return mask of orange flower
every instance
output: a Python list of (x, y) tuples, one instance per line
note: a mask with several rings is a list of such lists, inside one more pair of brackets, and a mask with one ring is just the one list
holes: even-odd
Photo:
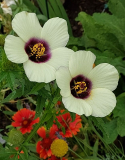
[[(72, 122), (72, 119), (69, 112), (58, 116), (55, 117), (57, 118), (59, 123), (62, 125), (58, 130), (59, 134), (63, 136), (64, 137), (72, 137), (72, 136), (77, 134), (77, 132), (79, 132), (81, 127), (82, 127), (81, 119), (79, 115), (76, 114), (75, 120)], [(65, 129), (65, 135), (62, 131), (62, 127), (66, 128)], [(62, 113), (65, 111), (63, 110), (59, 111)]]
[(46, 131), (45, 127), (43, 127), (39, 128), (37, 132), (40, 137), (42, 137), (42, 140), (40, 141), (38, 141), (36, 148), (37, 152), (40, 156), (40, 158), (46, 159), (46, 158), (51, 156), (52, 154), (50, 147), (53, 141), (56, 137), (55, 132), (58, 130), (56, 125), (53, 125), (53, 127), (51, 127), (49, 131)]
[(62, 158), (57, 158), (57, 157), (53, 155), (47, 160), (69, 160), (64, 157), (61, 159)]
[(11, 118), (16, 122), (12, 122), (12, 126), (16, 127), (20, 127), (20, 132), (21, 130), (22, 134), (24, 134), (28, 132), (32, 132), (30, 131), (34, 128), (32, 126), (36, 123), (40, 122), (39, 121), (39, 118), (38, 118), (34, 120), (33, 120), (35, 116), (35, 111), (30, 110), (25, 108), (22, 109), (15, 113), (13, 117)]

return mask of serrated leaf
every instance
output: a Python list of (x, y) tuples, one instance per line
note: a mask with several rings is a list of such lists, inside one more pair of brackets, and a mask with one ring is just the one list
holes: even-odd
[(0, 82), (7, 77), (7, 72), (3, 71), (4, 72), (0, 72)]
[(7, 79), (9, 86), (11, 89), (12, 91), (14, 89), (15, 81), (15, 73), (16, 75), (15, 71), (14, 73), (9, 71), (7, 75)]
[[(97, 16), (92, 17), (92, 16), (85, 14), (87, 13), (82, 12), (81, 11), (76, 19), (77, 20), (81, 22), (84, 30), (84, 36), (87, 36), (89, 39), (94, 40), (97, 48), (102, 51), (109, 50), (115, 54), (116, 55), (124, 55), (123, 48), (118, 39), (119, 36), (121, 36), (117, 34), (118, 37), (116, 37), (116, 34), (112, 30), (115, 28), (109, 29), (109, 26), (103, 23), (99, 23), (101, 22), (99, 21), (102, 14), (96, 14), (94, 15), (98, 15), (99, 18), (97, 18)], [(112, 23), (108, 21), (107, 23)], [(123, 24), (122, 27), (123, 29)], [(103, 22), (103, 19), (102, 20)], [(85, 45), (85, 42), (84, 43)]]
[(35, 118), (36, 116), (36, 118), (40, 116), (43, 110), (43, 107), (45, 107), (45, 103), (46, 99), (44, 97), (40, 96), (39, 95), (37, 99), (36, 112)]
[(3, 100), (0, 102), (3, 103), (8, 102), (13, 99), (16, 93), (15, 89), (12, 93), (11, 93)]
[(125, 50), (125, 43), (124, 45), (125, 37), (125, 26), (124, 28), (125, 24), (125, 18), (120, 19), (114, 16), (115, 15), (110, 15), (106, 13), (101, 13), (103, 14), (97, 13), (96, 12), (93, 16), (93, 17), (96, 21), (98, 23), (101, 25), (103, 25), (107, 27), (108, 28), (108, 32), (111, 33), (113, 33), (118, 39), (120, 44), (122, 44)]
[(28, 94), (31, 95), (29, 94), (34, 94), (44, 87), (45, 85), (45, 83), (36, 83), (36, 84)]
[(125, 1), (123, 0), (109, 0), (108, 5), (110, 12), (119, 18), (124, 18), (125, 12)]

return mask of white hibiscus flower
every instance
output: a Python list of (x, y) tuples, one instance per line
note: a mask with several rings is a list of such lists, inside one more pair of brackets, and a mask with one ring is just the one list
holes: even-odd
[(68, 66), (69, 61), (69, 57), (74, 53), (73, 51), (65, 47), (69, 39), (67, 25), (66, 21), (58, 17), (50, 19), (44, 24), (43, 29), (40, 25), (35, 13), (28, 13), (23, 11), (23, 12), (18, 13), (14, 18), (12, 22), (12, 26), (13, 30), (17, 33), (19, 37), (11, 36), (13, 35), (8, 35), (5, 40), (5, 44), (4, 48), (8, 59), (13, 62), (16, 63), (23, 63), (24, 69), (26, 74), (30, 81), (43, 82), (47, 83), (55, 79), (56, 71), (60, 66)]
[(1, 8), (2, 8), (4, 13), (7, 14), (8, 14), (12, 15), (12, 11), (10, 7), (12, 4), (17, 4), (14, 2), (19, 0), (4, 0), (1, 4)]
[(113, 110), (116, 105), (116, 98), (113, 92), (111, 91), (115, 90), (118, 84), (119, 75), (115, 67), (109, 64), (105, 63), (100, 64), (93, 68), (93, 65), (96, 58), (94, 54), (92, 52), (88, 51), (78, 51), (70, 57), (69, 64), (69, 69), (65, 67), (60, 67), (56, 73), (56, 80), (58, 85), (61, 90), (62, 100), (64, 104), (65, 107), (70, 111), (76, 113), (80, 115), (84, 114), (88, 116), (92, 115), (96, 117), (103, 117), (107, 115)]

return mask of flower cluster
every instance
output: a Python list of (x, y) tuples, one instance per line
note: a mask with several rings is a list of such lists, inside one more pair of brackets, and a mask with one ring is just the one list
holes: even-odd
[(4, 48), (7, 56), (9, 60), (15, 63), (23, 63), (24, 69), (26, 74), (30, 81), (41, 82), (47, 83), (52, 81), (56, 79), (57, 85), (61, 89), (62, 101), (65, 107), (70, 111), (76, 113), (80, 115), (84, 114), (88, 116), (92, 115), (96, 117), (103, 117), (109, 114), (113, 110), (116, 105), (116, 98), (113, 92), (116, 88), (118, 84), (119, 75), (115, 67), (107, 63), (103, 63), (93, 68), (96, 57), (92, 52), (88, 51), (77, 51), (76, 53), (69, 49), (65, 47), (68, 41), (69, 37), (68, 32), (67, 25), (66, 21), (58, 17), (50, 19), (44, 24), (43, 29), (37, 19), (36, 14), (24, 12), (17, 13), (12, 22), (12, 27), (19, 37), (16, 37), (12, 35), (8, 35), (5, 40), (5, 44)]
[(42, 140), (37, 142), (37, 153), (41, 156), (39, 157), (45, 159), (49, 157), (50, 157), (49, 160), (58, 160), (60, 157), (63, 157), (63, 159), (64, 160), (66, 160), (64, 156), (67, 153), (68, 149), (68, 145), (66, 139), (67, 138), (71, 137), (79, 132), (81, 127), (82, 127), (81, 120), (80, 115), (79, 117), (76, 113), (76, 117), (74, 121), (72, 123), (72, 119), (69, 112), (63, 114), (64, 110), (61, 110), (60, 113), (62, 113), (58, 116), (56, 116), (57, 119), (59, 123), (63, 126), (65, 130), (65, 135), (62, 131), (61, 128), (59, 128), (56, 124), (54, 120), (54, 123), (50, 129), (51, 130), (46, 130), (46, 128), (42, 126), (42, 127), (38, 129), (37, 133), (42, 139)]
[[(48, 158), (51, 160), (59, 160), (59, 158), (62, 158), (64, 160), (68, 160), (64, 157), (63, 156), (67, 153), (68, 149), (68, 145), (66, 139), (67, 138), (73, 137), (75, 135), (79, 132), (82, 125), (80, 116), (76, 114), (75, 119), (73, 122), (69, 112), (65, 112), (65, 110), (61, 110), (60, 112), (57, 112), (56, 120), (60, 123), (60, 127), (58, 126), (57, 125), (55, 121), (52, 123), (54, 123), (50, 129), (48, 130), (43, 126), (38, 129), (37, 132), (37, 133), (42, 139), (37, 142), (36, 148), (38, 155), (39, 153), (40, 158), (46, 159)], [(32, 129), (34, 124), (39, 122), (39, 117), (35, 119), (34, 120), (35, 115), (35, 111), (30, 110), (25, 108), (22, 109), (16, 112), (12, 118), (14, 121), (13, 123), (12, 121), (12, 126), (19, 128), (22, 133), (23, 134), (31, 132)], [(65, 132), (64, 134), (62, 131), (62, 127), (64, 128)], [(18, 150), (17, 147), (16, 150)], [(14, 155), (10, 156), (13, 157), (13, 156)]]

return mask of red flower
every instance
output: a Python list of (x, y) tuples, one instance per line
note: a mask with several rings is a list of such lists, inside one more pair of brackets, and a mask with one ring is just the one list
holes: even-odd
[[(62, 127), (60, 127), (58, 131), (60, 135), (62, 135), (64, 137), (72, 137), (72, 136), (77, 134), (77, 132), (79, 132), (81, 127), (82, 127), (81, 119), (79, 115), (76, 114), (75, 120), (72, 122), (72, 119), (69, 112), (58, 116), (56, 116), (56, 117), (60, 123), (65, 129), (65, 135), (62, 131)], [(62, 113), (65, 111), (63, 110), (59, 111)]]
[(45, 127), (43, 127), (39, 128), (37, 132), (39, 136), (43, 138), (41, 141), (38, 141), (36, 148), (37, 151), (40, 156), (40, 158), (46, 159), (46, 158), (51, 156), (52, 154), (51, 150), (50, 148), (51, 144), (56, 137), (55, 132), (58, 130), (56, 125), (52, 125), (54, 126), (50, 128), (50, 131), (46, 131)]
[(69, 160), (64, 157), (62, 159), (57, 157), (53, 155), (47, 160)]
[(40, 122), (39, 121), (39, 118), (38, 118), (34, 120), (33, 120), (35, 116), (35, 111), (30, 110), (25, 108), (22, 109), (15, 113), (13, 117), (11, 118), (16, 122), (12, 122), (12, 126), (16, 127), (20, 127), (20, 132), (21, 130), (22, 134), (26, 134), (24, 133), (29, 132), (34, 128), (32, 126), (36, 123)]

